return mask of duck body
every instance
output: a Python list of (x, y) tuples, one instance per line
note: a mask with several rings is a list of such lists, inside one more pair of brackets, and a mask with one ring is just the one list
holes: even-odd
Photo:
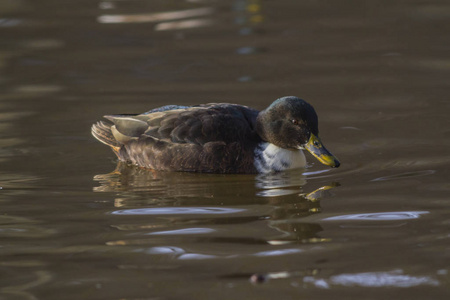
[(142, 114), (132, 115), (108, 115), (104, 117), (113, 123), (100, 121), (92, 126), (92, 134), (101, 142), (111, 147), (119, 159), (142, 167), (156, 170), (219, 173), (265, 173), (303, 167), (307, 164), (301, 148), (310, 140), (310, 135), (317, 134), (317, 116), (312, 107), (303, 100), (295, 97), (285, 97), (277, 100), (265, 110), (259, 111), (249, 107), (235, 104), (217, 103), (192, 106), (183, 106), (169, 105), (154, 109)]

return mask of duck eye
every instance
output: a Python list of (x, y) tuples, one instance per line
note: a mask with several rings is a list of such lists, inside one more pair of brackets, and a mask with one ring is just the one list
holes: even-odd
[(313, 143), (315, 147), (319, 147), (320, 145), (318, 141), (314, 141)]
[(297, 125), (299, 124), (298, 120), (294, 119), (291, 120), (292, 124)]

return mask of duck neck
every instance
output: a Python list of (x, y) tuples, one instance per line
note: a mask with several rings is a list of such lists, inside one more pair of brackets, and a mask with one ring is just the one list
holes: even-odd
[(263, 111), (260, 111), (256, 119), (256, 131), (263, 141), (268, 142), (269, 142), (267, 133), (264, 126), (264, 114), (266, 113), (264, 109)]

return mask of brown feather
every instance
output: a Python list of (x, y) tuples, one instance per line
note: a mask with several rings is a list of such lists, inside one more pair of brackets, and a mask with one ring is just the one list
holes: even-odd
[[(102, 142), (110, 146), (120, 159), (144, 167), (158, 170), (227, 173), (252, 173), (256, 172), (253, 162), (254, 149), (261, 140), (254, 130), (254, 125), (258, 111), (240, 105), (222, 104), (211, 104), (181, 109), (173, 109), (165, 111), (158, 111), (140, 115), (106, 116), (109, 120), (113, 121), (119, 133), (112, 135), (111, 126), (101, 122), (93, 126), (93, 135)], [(119, 140), (115, 139), (117, 135)]]

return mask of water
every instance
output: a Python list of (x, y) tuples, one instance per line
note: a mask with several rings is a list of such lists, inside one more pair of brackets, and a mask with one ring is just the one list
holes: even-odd
[[(450, 8), (446, 1), (410, 2), (388, 1), (257, 1), (22, 1), (2, 1), (0, 24), (0, 189), (0, 299), (9, 299), (339, 299), (448, 299), (450, 292), (449, 194), (450, 190), (449, 57), (448, 20)], [(106, 114), (139, 113), (166, 104), (190, 105), (208, 102), (239, 103), (261, 109), (280, 96), (298, 95), (314, 105), (319, 115), (322, 140), (343, 165), (338, 169), (327, 169), (308, 155), (308, 169), (272, 175), (216, 175), (151, 172), (116, 164), (113, 152), (90, 137), (90, 125)]]

